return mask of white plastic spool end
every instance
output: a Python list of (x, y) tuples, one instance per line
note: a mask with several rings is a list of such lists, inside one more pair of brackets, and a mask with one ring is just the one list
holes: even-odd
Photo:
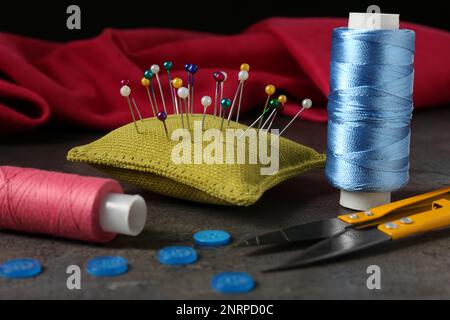
[[(356, 210), (365, 211), (378, 206), (392, 202), (391, 201), (391, 192), (356, 192), (341, 190), (340, 193), (340, 205), (346, 208)], [(357, 13), (351, 12), (349, 14), (348, 29), (390, 29), (394, 30), (399, 29), (399, 14), (366, 13)], [(376, 23), (371, 23), (370, 20), (376, 18)]]
[(140, 195), (131, 195), (111, 193), (105, 197), (105, 198), (100, 209), (100, 224), (103, 230), (109, 232), (126, 235), (135, 236), (141, 233), (145, 225), (147, 216), (147, 208), (145, 200)]
[[(372, 13), (359, 13), (351, 12), (349, 14), (348, 29), (392, 29), (394, 30), (399, 29), (399, 14), (394, 14)], [(375, 21), (377, 23), (372, 23)]]
[(352, 191), (340, 190), (340, 205), (347, 208), (354, 210), (362, 211), (366, 211), (372, 208), (392, 202), (391, 201), (391, 192), (356, 192)]

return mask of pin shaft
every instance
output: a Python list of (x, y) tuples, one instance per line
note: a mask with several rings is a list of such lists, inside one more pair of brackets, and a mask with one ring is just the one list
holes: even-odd
[(204, 126), (206, 114), (206, 108), (204, 108), (204, 111), (202, 119), (202, 132), (204, 130)]
[(160, 91), (161, 98), (163, 105), (164, 112), (167, 114), (167, 113), (166, 107), (165, 100), (163, 93), (162, 87), (158, 73), (155, 74), (157, 82), (159, 89), (159, 93)]
[(184, 107), (184, 108), (186, 112), (187, 124), (188, 130), (190, 130), (190, 124), (188, 108), (189, 107), (186, 100), (188, 99), (183, 99)]
[(235, 94), (233, 98), (233, 100), (229, 115), (227, 121), (228, 121), (228, 125), (230, 124), (231, 118), (234, 111), (234, 109), (238, 96), (240, 92), (241, 87), (243, 83), (244, 82), (240, 81), (237, 87)]
[[(224, 84), (224, 82), (221, 82), (220, 85), (220, 96), (219, 100), (220, 102), (223, 98)], [(222, 108), (220, 108), (219, 111), (219, 117), (223, 116), (222, 115)]]
[(131, 97), (131, 99), (133, 103), (134, 109), (135, 107), (136, 113), (137, 113), (140, 120), (142, 121), (142, 117), (138, 107), (137, 106), (137, 105), (133, 97)]
[(127, 96), (126, 98), (127, 102), (128, 105), (130, 110), (130, 114), (131, 114), (134, 125), (137, 132), (139, 134), (141, 133), (137, 125), (135, 116), (133, 110), (130, 100), (131, 99)]
[(244, 86), (244, 82), (242, 82), (242, 84), (239, 96), (238, 106), (236, 119), (236, 123), (239, 123), (239, 118), (241, 106), (243, 93)]
[(164, 128), (167, 138), (168, 140), (169, 138), (169, 136), (167, 127), (165, 121), (162, 121)]
[(156, 108), (156, 113), (159, 112), (159, 109), (156, 97), (155, 91), (151, 80), (150, 81), (150, 86), (151, 94), (154, 102), (155, 110)]
[(172, 105), (173, 109), (173, 113), (175, 113), (175, 111), (178, 115), (178, 108), (176, 106), (176, 102), (174, 94), (172, 85), (172, 81), (171, 74), (169, 70), (167, 70), (168, 79), (169, 83), (169, 87), (171, 95)]
[(188, 78), (188, 84), (187, 88), (189, 93), (187, 97), (187, 112), (185, 113), (189, 113), (191, 108), (190, 109), (191, 101), (191, 90), (190, 79), (191, 75), (189, 73)]
[(272, 119), (268, 127), (267, 131), (270, 131), (271, 128), (277, 115), (278, 115), (278, 112), (276, 112), (272, 118)]
[[(264, 115), (265, 111), (266, 112), (268, 105), (268, 104), (270, 100), (270, 95), (268, 95), (268, 96), (265, 103), (262, 115)], [(259, 119), (258, 129), (260, 129), (262, 124), (263, 118), (262, 116), (260, 120)]]
[(264, 129), (266, 125), (270, 120), (274, 114), (275, 114), (277, 110), (275, 109), (274, 109), (267, 118), (260, 129), (263, 130), (264, 130)]
[(150, 91), (148, 87), (146, 87), (146, 89), (149, 100), (152, 111), (154, 117), (156, 117), (156, 113), (155, 109), (151, 95)]
[(177, 113), (175, 114), (179, 114), (178, 99), (176, 96), (176, 90), (177, 89), (173, 88), (171, 90), (172, 95), (174, 98), (174, 108), (176, 109), (173, 111)]
[(217, 112), (218, 95), (219, 89), (219, 84), (220, 83), (216, 82), (215, 94), (214, 101), (214, 118), (216, 118)]
[(224, 112), (221, 123), (221, 127), (220, 131), (224, 130), (223, 129), (223, 126), (225, 118), (225, 110)]
[(243, 137), (259, 120), (263, 117), (265, 113), (266, 113), (271, 109), (266, 109), (247, 129), (244, 133), (239, 136), (239, 139)]
[(279, 139), (279, 138), (284, 132), (295, 120), (304, 110), (306, 108), (302, 108), (291, 120), (283, 129), (274, 139), (271, 144), (272, 145), (275, 141)]
[(182, 126), (183, 130), (185, 128), (184, 123), (183, 109), (182, 100), (181, 102), (180, 98), (176, 98), (179, 103), (178, 102), (179, 106), (179, 110), (181, 121)]

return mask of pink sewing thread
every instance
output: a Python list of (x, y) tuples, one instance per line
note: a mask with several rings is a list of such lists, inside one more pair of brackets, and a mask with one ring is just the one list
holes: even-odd
[(71, 174), (44, 171), (35, 169), (0, 166), (0, 228), (32, 233), (37, 233), (66, 238), (91, 242), (106, 243), (115, 238), (116, 234), (103, 231), (100, 225), (100, 207), (103, 199), (110, 193), (123, 193), (122, 189), (118, 182), (110, 179), (87, 177)]

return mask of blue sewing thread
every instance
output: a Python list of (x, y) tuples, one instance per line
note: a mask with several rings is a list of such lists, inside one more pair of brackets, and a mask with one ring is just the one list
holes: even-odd
[(334, 186), (340, 189), (352, 191), (389, 192), (400, 188), (408, 182), (410, 133), (410, 125), (413, 107), (412, 93), (414, 72), (413, 68), (415, 33), (409, 30), (356, 30), (345, 28), (336, 28), (333, 33), (330, 74), (330, 92), (328, 106), (328, 135), (326, 173), (328, 181)]

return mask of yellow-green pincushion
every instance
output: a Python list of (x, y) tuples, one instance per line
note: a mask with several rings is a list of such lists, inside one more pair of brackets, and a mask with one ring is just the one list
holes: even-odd
[[(196, 120), (196, 126), (201, 128), (202, 115), (195, 114), (189, 116), (191, 139), (186, 139), (191, 145), (191, 163), (176, 164), (173, 160), (172, 151), (176, 148), (180, 149), (180, 141), (169, 140), (164, 130), (163, 123), (156, 118), (150, 118), (136, 122), (140, 132), (136, 131), (135, 123), (131, 123), (115, 130), (98, 140), (87, 145), (76, 147), (69, 151), (67, 160), (87, 163), (113, 176), (157, 193), (177, 198), (212, 204), (248, 206), (256, 202), (265, 191), (289, 178), (296, 176), (309, 169), (323, 167), (325, 160), (325, 155), (318, 153), (314, 150), (284, 138), (279, 138), (279, 170), (273, 175), (261, 175), (261, 168), (270, 166), (259, 163), (249, 164), (247, 155), (245, 164), (234, 163), (230, 164), (208, 164), (203, 161), (199, 164), (194, 163), (194, 149), (205, 151), (210, 142), (203, 142), (194, 139), (193, 128)], [(170, 135), (176, 130), (181, 128), (181, 120), (179, 115), (172, 115), (167, 117), (165, 122)], [(219, 129), (221, 125), (221, 118), (206, 115), (204, 130), (215, 128)], [(246, 130), (247, 126), (233, 122), (228, 126), (225, 120), (224, 129), (229, 128)], [(225, 154), (226, 133), (223, 133), (223, 149)], [(248, 139), (244, 139), (244, 145), (248, 147)], [(184, 116), (185, 127), (188, 121)], [(271, 143), (269, 139), (268, 145), (269, 149)], [(269, 157), (276, 154), (269, 153)], [(235, 156), (237, 151), (235, 146)]]

